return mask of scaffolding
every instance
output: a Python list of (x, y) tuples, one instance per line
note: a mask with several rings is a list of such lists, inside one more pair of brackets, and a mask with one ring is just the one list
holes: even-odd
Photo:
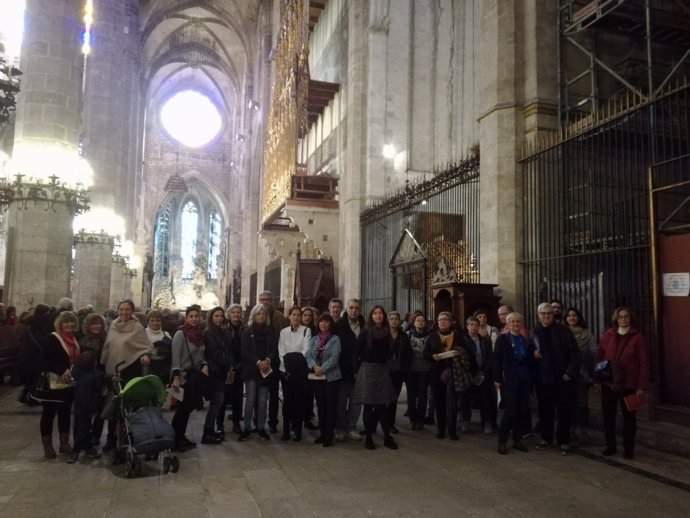
[(586, 117), (594, 121), (601, 119), (601, 110), (611, 112), (611, 106), (626, 105), (653, 102), (675, 82), (690, 75), (690, 4), (684, 0), (559, 0), (558, 31), (559, 132), (561, 136), (568, 134), (573, 123)]

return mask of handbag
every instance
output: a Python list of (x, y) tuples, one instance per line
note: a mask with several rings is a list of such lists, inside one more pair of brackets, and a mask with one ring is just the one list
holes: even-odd
[(46, 370), (39, 375), (30, 394), (31, 399), (43, 403), (64, 403), (73, 386), (64, 383), (61, 376)]

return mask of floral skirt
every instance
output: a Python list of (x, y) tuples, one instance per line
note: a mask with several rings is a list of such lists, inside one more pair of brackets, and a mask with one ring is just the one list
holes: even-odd
[(386, 364), (363, 362), (357, 374), (354, 391), (354, 400), (363, 404), (376, 405), (388, 404), (397, 401), (397, 396)]

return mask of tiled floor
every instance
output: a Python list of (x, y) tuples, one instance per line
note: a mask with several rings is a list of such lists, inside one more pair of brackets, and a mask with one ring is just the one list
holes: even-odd
[[(177, 474), (159, 475), (154, 463), (148, 464), (141, 478), (125, 479), (122, 466), (111, 467), (106, 458), (68, 466), (63, 456), (53, 460), (44, 460), (38, 429), (40, 409), (23, 407), (16, 402), (16, 390), (0, 386), (0, 516), (8, 518), (70, 517), (169, 517), (320, 516), (414, 516), (437, 517), (466, 516), (625, 517), (690, 517), (690, 492), (579, 454), (564, 458), (556, 451), (520, 453), (513, 451), (506, 457), (496, 454), (496, 439), (479, 433), (464, 434), (458, 442), (435, 440), (432, 426), (423, 432), (409, 432), (400, 417), (399, 451), (364, 449), (362, 443), (347, 442), (326, 450), (310, 441), (282, 443), (277, 435), (269, 444), (254, 438), (240, 444), (235, 438), (219, 446), (204, 446), (180, 455), (181, 469)], [(690, 483), (690, 461), (641, 449), (635, 461), (619, 463), (645, 471), (652, 471), (686, 484)], [(191, 435), (198, 439), (202, 415), (193, 416)], [(585, 451), (596, 453), (601, 448), (592, 446)]]

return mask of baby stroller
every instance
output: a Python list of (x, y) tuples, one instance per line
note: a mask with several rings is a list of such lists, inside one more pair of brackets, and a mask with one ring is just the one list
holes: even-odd
[(116, 396), (116, 411), (118, 415), (117, 444), (113, 454), (113, 464), (124, 462), (125, 477), (130, 478), (135, 475), (141, 475), (143, 463), (141, 457), (144, 456), (145, 460), (158, 459), (161, 473), (178, 472), (180, 464), (179, 459), (171, 452), (176, 442), (173, 428), (163, 417), (161, 407), (165, 399), (165, 388), (161, 380), (154, 375), (133, 378), (122, 389), (120, 377), (116, 375), (113, 379), (114, 389)]

